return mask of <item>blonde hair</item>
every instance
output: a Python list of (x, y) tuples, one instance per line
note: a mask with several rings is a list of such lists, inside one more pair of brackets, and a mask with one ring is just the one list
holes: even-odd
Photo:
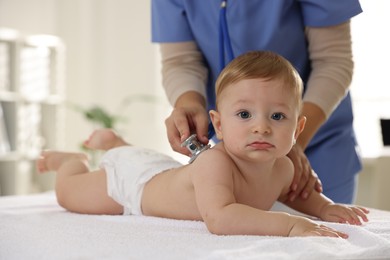
[(301, 102), (302, 97), (303, 85), (302, 81), (298, 73), (291, 63), (281, 56), (270, 51), (251, 51), (237, 57), (225, 67), (219, 76), (216, 82), (216, 104), (218, 108), (219, 98), (224, 89), (228, 86), (242, 80), (260, 78), (268, 80), (273, 80), (275, 79), (282, 80), (284, 84), (289, 91), (292, 91), (296, 98), (299, 110), (301, 109), (302, 101)]

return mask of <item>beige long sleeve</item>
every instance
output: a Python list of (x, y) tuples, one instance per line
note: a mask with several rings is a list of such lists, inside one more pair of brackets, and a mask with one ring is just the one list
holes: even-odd
[(204, 62), (202, 53), (199, 51), (195, 42), (180, 42), (178, 43), (164, 43), (160, 44), (160, 48), (162, 61), (162, 71), (163, 85), (168, 99), (172, 106), (174, 106), (178, 98), (183, 94), (190, 91), (194, 91), (199, 93), (204, 97), (206, 97), (206, 85), (208, 72)]
[(309, 44), (309, 54), (312, 66), (312, 71), (308, 80), (305, 94), (303, 99), (304, 101), (313, 103), (320, 107), (328, 118), (346, 94), (349, 88), (352, 79), (353, 69), (352, 48), (351, 44), (350, 21), (336, 26), (329, 27), (317, 28), (310, 27), (306, 29), (306, 32)]
[[(312, 71), (307, 83), (307, 89), (303, 99), (307, 102), (315, 104), (322, 109), (324, 113), (328, 118), (340, 102), (347, 92), (352, 79), (353, 67), (350, 26), (350, 21), (336, 26), (319, 28), (310, 27), (306, 29), (306, 32), (309, 44), (309, 55), (312, 62)], [(162, 57), (162, 65), (163, 85), (169, 101), (174, 106), (178, 97), (184, 93), (190, 91), (194, 91), (199, 93), (205, 97), (206, 93), (207, 69), (204, 64), (203, 57), (195, 42), (181, 42), (177, 43), (166, 43), (160, 44), (160, 48)]]

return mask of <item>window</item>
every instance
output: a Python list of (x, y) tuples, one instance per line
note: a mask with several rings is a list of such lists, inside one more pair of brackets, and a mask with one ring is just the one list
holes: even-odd
[(387, 24), (390, 24), (390, 17), (388, 13), (390, 9), (390, 1), (386, 0), (360, 0), (364, 12), (352, 19), (352, 37), (355, 66), (353, 80), (351, 86), (351, 91), (354, 109), (356, 134), (361, 151), (363, 157), (376, 157), (383, 151), (382, 138), (380, 124), (380, 118), (390, 118), (390, 67), (388, 63), (390, 60), (390, 41), (388, 35), (388, 28)]

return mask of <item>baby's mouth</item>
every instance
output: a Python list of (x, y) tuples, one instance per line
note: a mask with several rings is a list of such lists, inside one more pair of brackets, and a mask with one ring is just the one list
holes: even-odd
[(262, 150), (267, 149), (273, 148), (275, 146), (267, 142), (253, 142), (248, 145), (248, 146), (253, 148)]

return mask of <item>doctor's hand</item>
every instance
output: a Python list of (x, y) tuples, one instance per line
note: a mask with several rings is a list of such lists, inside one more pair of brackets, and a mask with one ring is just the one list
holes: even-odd
[(186, 147), (181, 147), (181, 143), (187, 139), (191, 134), (196, 133), (198, 139), (202, 144), (207, 144), (209, 140), (207, 136), (208, 132), (208, 115), (206, 110), (204, 97), (195, 92), (187, 92), (179, 97), (171, 114), (165, 121), (167, 132), (168, 140), (173, 150), (182, 154), (190, 156), (191, 154)]
[(287, 156), (291, 159), (294, 165), (294, 177), (291, 186), (291, 190), (289, 194), (289, 200), (294, 201), (299, 195), (303, 199), (307, 199), (314, 190), (318, 192), (322, 192), (322, 185), (319, 179), (317, 174), (312, 169), (309, 161), (304, 153), (304, 150), (297, 144), (295, 144)]

